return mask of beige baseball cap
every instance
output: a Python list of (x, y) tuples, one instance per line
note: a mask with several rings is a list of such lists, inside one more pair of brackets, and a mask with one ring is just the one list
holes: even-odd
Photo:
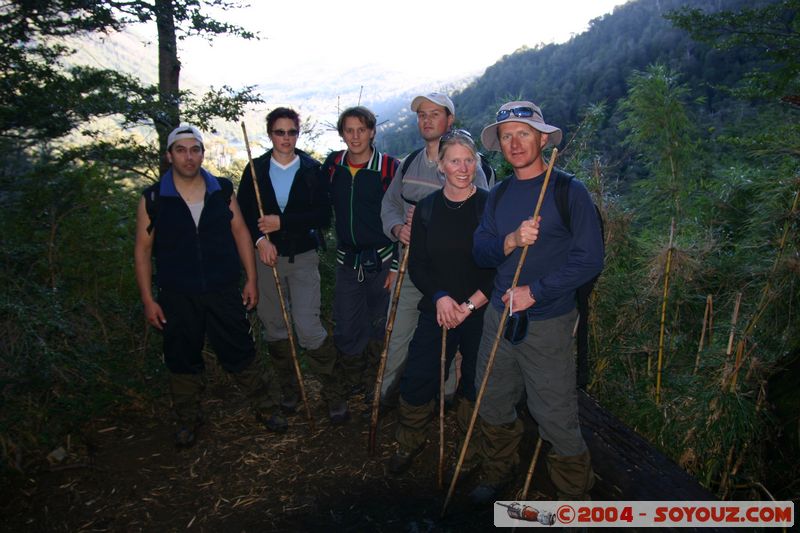
[(416, 113), (421, 103), (425, 100), (427, 100), (437, 105), (447, 108), (452, 115), (455, 115), (455, 107), (450, 97), (443, 93), (433, 92), (423, 95), (416, 96), (411, 103), (411, 110)]

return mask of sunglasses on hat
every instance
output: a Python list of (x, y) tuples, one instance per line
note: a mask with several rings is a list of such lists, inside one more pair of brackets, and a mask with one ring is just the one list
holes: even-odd
[(529, 118), (537, 115), (544, 120), (541, 114), (533, 108), (525, 106), (521, 106), (508, 109), (501, 109), (496, 116), (496, 121), (499, 122), (506, 120), (512, 115), (518, 118)]

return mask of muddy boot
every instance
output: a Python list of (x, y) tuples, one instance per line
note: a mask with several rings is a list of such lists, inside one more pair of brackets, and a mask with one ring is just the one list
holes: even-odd
[[(476, 426), (473, 430), (460, 472), (461, 478), (466, 478), (477, 472), (480, 465), (480, 455), (479, 451), (482, 439), (481, 431), (479, 427), (480, 419), (476, 419)], [(460, 433), (458, 445), (455, 452), (460, 455), (473, 412), (475, 403), (460, 396), (457, 401), (456, 412), (456, 420)], [(453, 474), (454, 472), (455, 461), (453, 467)], [(457, 454), (456, 463), (458, 458)]]
[(401, 397), (397, 413), (398, 421), (398, 427), (396, 431), (396, 438), (398, 445), (397, 452), (389, 459), (388, 470), (392, 475), (398, 475), (408, 470), (414, 459), (424, 448), (427, 440), (426, 432), (427, 428), (434, 416), (435, 402), (431, 401), (420, 406), (415, 406), (408, 403)]
[(346, 400), (347, 396), (341, 369), (336, 363), (339, 356), (338, 351), (335, 347), (332, 336), (329, 334), (319, 348), (306, 351), (309, 372), (314, 374), (319, 380), (322, 386), (320, 393), (323, 401), (328, 406), (328, 415), (334, 425), (346, 422), (349, 418), (349, 411)]
[(281, 395), (279, 386), (270, 372), (263, 370), (257, 361), (253, 361), (250, 365), (241, 372), (233, 374), (234, 378), (247, 395), (256, 418), (270, 431), (282, 433), (288, 430), (288, 422), (280, 410), (280, 401)]
[(491, 425), (479, 418), (478, 423), (482, 434), (479, 446), (482, 479), (479, 485), (471, 492), (469, 497), (473, 504), (480, 505), (495, 501), (500, 492), (513, 478), (515, 470), (519, 462), (518, 448), (523, 434), (523, 423), (518, 419), (509, 424)]
[(382, 342), (374, 340), (370, 340), (364, 352), (365, 368), (363, 375), (363, 387), (365, 391), (365, 402), (371, 405), (374, 393), (377, 377), (377, 373), (383, 346)]
[(344, 381), (344, 387), (348, 397), (357, 394), (364, 393), (365, 387), (366, 353), (354, 355), (347, 355), (339, 353), (339, 363)]
[(595, 476), (591, 464), (590, 454), (588, 450), (581, 454), (572, 456), (548, 454), (547, 459), (547, 468), (551, 479), (557, 490), (558, 500), (591, 500), (589, 493), (594, 484)]
[(202, 374), (180, 374), (170, 373), (169, 380), (170, 391), (172, 399), (174, 413), (176, 420), (175, 445), (180, 448), (192, 446), (195, 441), (197, 427), (201, 425), (204, 419), (200, 402), (200, 396), (205, 387), (205, 383)]
[(281, 408), (287, 413), (295, 413), (299, 400), (299, 389), (293, 361), (291, 355), (291, 346), (288, 338), (283, 340), (268, 342), (267, 345), (273, 368), (281, 390)]

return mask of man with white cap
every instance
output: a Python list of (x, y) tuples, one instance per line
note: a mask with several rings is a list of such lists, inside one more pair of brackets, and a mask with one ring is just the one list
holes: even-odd
[[(444, 186), (444, 177), (438, 170), (438, 154), (440, 137), (453, 127), (455, 119), (455, 105), (445, 93), (433, 92), (417, 96), (411, 102), (411, 110), (417, 115), (418, 127), (425, 146), (412, 152), (402, 161), (399, 173), (392, 182), (382, 201), (381, 215), (384, 232), (394, 241), (400, 241), (405, 247), (410, 243), (411, 223), (415, 205), (418, 201)], [(387, 360), (382, 387), (382, 401), (392, 404), (396, 395), (409, 347), (419, 316), (418, 305), (423, 295), (406, 275), (401, 288), (393, 329), (387, 354)], [(477, 187), (488, 189), (488, 181), (494, 179), (492, 168), (485, 164), (478, 165), (474, 182)], [(453, 394), (456, 387), (456, 373), (451, 370), (446, 388), (447, 395)], [(487, 169), (491, 175), (486, 175)]]
[[(493, 188), (474, 238), (473, 254), (478, 266), (497, 268), (493, 291), (484, 321), (484, 331), (478, 356), (476, 388), (482, 383), (502, 312), (510, 299), (513, 314), (499, 343), (480, 408), (481, 428), (480, 448), (482, 480), (469, 496), (475, 504), (494, 501), (502, 487), (511, 480), (519, 460), (518, 448), (524, 430), (514, 407), (527, 392), (527, 406), (538, 425), (540, 436), (553, 446), (547, 458), (548, 471), (561, 500), (587, 499), (594, 482), (589, 453), (581, 433), (578, 417), (573, 330), (576, 314), (575, 290), (603, 270), (603, 244), (600, 225), (589, 193), (580, 181), (555, 168), (537, 222), (531, 219), (547, 171), (542, 149), (561, 142), (562, 130), (545, 122), (540, 109), (530, 101), (513, 101), (500, 106), (495, 122), (483, 128), (481, 139), (487, 149), (500, 151), (514, 170), (513, 174)], [(569, 223), (560, 215), (553, 187), (557, 180), (566, 180)], [(510, 289), (523, 248), (534, 243), (528, 250), (516, 288)]]
[[(204, 387), (202, 349), (207, 336), (222, 367), (233, 375), (246, 392), (257, 416), (270, 431), (285, 431), (288, 423), (279, 413), (280, 390), (259, 367), (246, 313), (256, 305), (258, 298), (255, 257), (250, 235), (233, 193), (233, 185), (228, 179), (215, 177), (202, 168), (204, 149), (202, 136), (195, 126), (183, 125), (173, 130), (168, 137), (166, 157), (172, 165), (159, 182), (145, 189), (138, 206), (135, 251), (136, 276), (147, 322), (163, 332), (163, 359), (170, 372), (169, 381), (177, 423), (174, 443), (181, 448), (194, 444), (197, 426), (203, 421), (199, 395)], [(152, 291), (152, 257), (155, 255), (157, 300)], [(244, 288), (238, 291), (242, 265), (247, 273)]]

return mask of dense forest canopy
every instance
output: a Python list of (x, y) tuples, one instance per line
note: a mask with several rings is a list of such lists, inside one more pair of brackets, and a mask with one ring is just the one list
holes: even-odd
[[(763, 499), (765, 487), (778, 499), (797, 499), (800, 475), (796, 373), (800, 368), (798, 193), (800, 186), (799, 78), (800, 0), (635, 0), (592, 22), (589, 30), (566, 43), (516, 51), (501, 59), (455, 97), (459, 124), (477, 134), (503, 101), (522, 97), (540, 104), (548, 122), (564, 127), (565, 141), (559, 162), (586, 182), (603, 212), (606, 230), (606, 265), (592, 300), (592, 379), (588, 391), (722, 498)], [(133, 216), (140, 188), (157, 174), (159, 151), (134, 136), (90, 129), (92, 118), (114, 115), (124, 124), (157, 124), (177, 101), (181, 116), (202, 121), (214, 115), (237, 119), (244, 105), (258, 98), (247, 90), (220, 89), (199, 100), (184, 93), (176, 101), (133, 77), (106, 70), (65, 66), (61, 59), (70, 52), (53, 39), (62, 34), (98, 31), (126, 24), (135, 13), (121, 16), (116, 4), (179, 7), (174, 19), (192, 35), (192, 8), (218, 2), (118, 2), (64, 0), (48, 2), (10, 2), (0, 7), (2, 90), (0, 97), (0, 284), (0, 454), (5, 489), (40, 467), (42, 455), (71, 435), (79, 435), (98, 413), (149, 406), (165, 389), (156, 340), (144, 325), (133, 274)], [(414, 118), (406, 115), (382, 133), (391, 153), (404, 154), (420, 144)], [(78, 147), (65, 142), (66, 134), (85, 131), (94, 140)], [(207, 32), (240, 31), (205, 20)], [(323, 277), (329, 284), (331, 257), (323, 256)], [(329, 314), (330, 294), (322, 297)]]

